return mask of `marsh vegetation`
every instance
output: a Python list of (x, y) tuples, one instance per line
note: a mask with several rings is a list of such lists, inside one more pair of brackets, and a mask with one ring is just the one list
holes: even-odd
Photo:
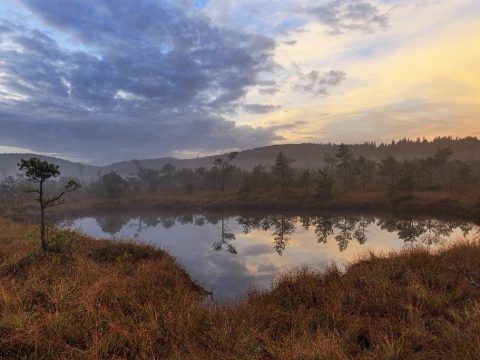
[(110, 359), (114, 358), (145, 359), (293, 359), (451, 358), (475, 359), (480, 356), (480, 288), (479, 267), (480, 247), (477, 241), (465, 241), (449, 245), (433, 253), (424, 249), (412, 249), (383, 256), (369, 255), (350, 265), (343, 271), (332, 265), (322, 272), (303, 269), (286, 273), (275, 281), (271, 290), (250, 291), (244, 300), (235, 304), (206, 304), (206, 292), (193, 281), (171, 256), (163, 251), (144, 245), (92, 239), (71, 231), (54, 232), (51, 237), (57, 245), (56, 251), (38, 252), (38, 229), (1, 220), (0, 247), (0, 358)]
[(478, 225), (461, 219), (451, 220), (414, 216), (394, 216), (386, 214), (359, 215), (350, 213), (310, 214), (299, 215), (287, 214), (247, 214), (236, 216), (217, 213), (196, 214), (192, 213), (154, 212), (106, 212), (65, 219), (57, 224), (63, 228), (75, 229), (94, 237), (116, 241), (131, 239), (163, 249), (175, 257), (195, 281), (211, 292), (215, 301), (230, 302), (243, 299), (250, 288), (266, 289), (287, 270), (305, 266), (311, 269), (322, 270), (334, 263), (341, 269), (348, 263), (369, 252), (378, 254), (421, 246), (436, 249), (455, 241), (468, 239), (477, 235), (480, 229)]
[[(347, 145), (340, 145), (335, 154), (324, 157), (325, 167), (316, 170), (296, 168), (294, 161), (281, 151), (270, 168), (259, 165), (247, 171), (236, 167), (237, 152), (214, 159), (211, 168), (179, 169), (168, 163), (159, 170), (144, 167), (138, 161), (136, 173), (125, 177), (111, 170), (78, 189), (77, 181), (62, 176), (52, 163), (50, 177), (6, 177), (1, 184), (3, 218), (0, 222), (0, 358), (76, 358), (213, 359), (416, 358), (480, 358), (480, 282), (478, 224), (480, 204), (478, 196), (478, 162), (455, 159), (449, 147), (439, 147), (432, 157), (401, 161), (390, 155), (378, 161), (355, 155)], [(50, 226), (46, 224), (44, 210), (65, 196), (68, 203), (49, 212)], [(25, 188), (38, 195), (36, 199), (29, 198)], [(23, 223), (15, 223), (5, 218), (15, 218)]]

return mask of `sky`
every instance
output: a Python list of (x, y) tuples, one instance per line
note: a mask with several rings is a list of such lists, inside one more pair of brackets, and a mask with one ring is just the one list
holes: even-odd
[(475, 0), (83, 0), (0, 0), (0, 152), (31, 152), (53, 155), (94, 164), (104, 164), (121, 160), (174, 156), (182, 158), (284, 143), (320, 142), (353, 143), (389, 141), (393, 139), (444, 136), (480, 136), (480, 1)]

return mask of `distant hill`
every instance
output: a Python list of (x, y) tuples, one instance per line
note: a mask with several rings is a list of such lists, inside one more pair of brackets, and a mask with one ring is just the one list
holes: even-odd
[[(314, 168), (324, 165), (323, 157), (327, 154), (334, 154), (337, 147), (317, 144), (290, 144), (288, 145), (275, 145), (257, 148), (249, 150), (241, 151), (233, 162), (236, 166), (246, 170), (250, 170), (255, 166), (259, 164), (267, 166), (272, 166), (279, 152), (283, 152), (289, 157), (294, 159), (294, 166), (305, 168), (309, 167)], [(187, 159), (164, 158), (134, 161), (125, 161), (113, 164), (102, 168), (102, 171), (108, 171), (112, 170), (118, 173), (125, 174), (132, 174), (138, 171), (137, 161), (143, 167), (158, 170), (162, 168), (165, 164), (169, 163), (180, 169), (181, 168), (193, 169), (201, 167), (209, 168), (213, 166), (214, 159), (219, 155)]]
[[(364, 156), (372, 160), (379, 161), (387, 155), (391, 155), (400, 160), (422, 158), (433, 156), (437, 149), (443, 147), (448, 147), (454, 151), (453, 159), (480, 161), (480, 140), (473, 138), (454, 139), (447, 137), (436, 139), (432, 141), (422, 140), (409, 140), (405, 139), (387, 144), (376, 144), (372, 143), (349, 145), (355, 156)], [(256, 165), (261, 164), (267, 166), (273, 165), (275, 158), (279, 152), (285, 153), (287, 157), (294, 159), (294, 167), (317, 169), (325, 166), (324, 156), (329, 155), (334, 156), (338, 150), (338, 144), (315, 144), (307, 143), (299, 144), (275, 145), (240, 151), (234, 162), (236, 166), (249, 171)], [(160, 170), (165, 164), (170, 163), (177, 168), (185, 168), (192, 169), (200, 167), (210, 168), (216, 156), (209, 156), (192, 159), (161, 158), (137, 161), (142, 167)], [(102, 168), (102, 172), (112, 170), (122, 174), (134, 174), (139, 170), (134, 160), (116, 163)]]
[[(76, 177), (86, 181), (94, 179), (100, 174), (104, 174), (111, 171), (115, 171), (123, 176), (131, 176), (138, 172), (137, 162), (143, 167), (158, 170), (168, 163), (172, 164), (178, 169), (184, 168), (191, 169), (202, 167), (208, 168), (212, 167), (215, 156), (202, 157), (191, 159), (178, 159), (169, 157), (154, 159), (124, 161), (101, 167), (81, 164), (56, 158), (31, 154), (0, 154), (0, 175), (14, 175), (18, 170), (17, 164), (21, 158), (36, 156), (40, 158), (59, 165), (63, 175)], [(439, 147), (448, 147), (454, 151), (453, 158), (463, 160), (480, 161), (480, 140), (473, 137), (458, 139), (453, 139), (448, 136), (431, 141), (423, 140), (411, 140), (405, 139), (387, 144), (380, 144), (370, 143), (350, 145), (351, 151), (357, 156), (362, 155), (377, 162), (389, 154), (400, 160), (422, 158), (432, 156)], [(294, 167), (316, 169), (325, 166), (324, 156), (329, 155), (335, 155), (338, 149), (338, 144), (307, 144), (298, 144), (276, 145), (257, 148), (240, 152), (234, 162), (236, 166), (249, 171), (256, 165), (261, 164), (268, 167), (273, 165), (275, 158), (279, 152), (284, 152), (286, 156), (294, 160)]]
[(20, 154), (10, 153), (8, 154), (0, 154), (0, 177), (9, 176), (15, 176), (15, 174), (19, 173), (17, 164), (19, 163), (22, 158), (27, 159), (32, 157), (36, 157), (42, 160), (58, 165), (61, 171), (61, 176), (80, 178), (83, 181), (89, 181), (97, 177), (97, 173), (102, 168), (95, 166), (87, 165), (58, 158), (34, 154), (22, 153)]

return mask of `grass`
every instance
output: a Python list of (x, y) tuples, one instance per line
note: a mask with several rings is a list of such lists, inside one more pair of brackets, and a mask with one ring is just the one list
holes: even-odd
[(199, 190), (189, 195), (181, 192), (167, 191), (151, 194), (129, 195), (112, 200), (105, 198), (79, 196), (74, 202), (69, 202), (61, 211), (77, 214), (83, 211), (120, 210), (197, 210), (197, 211), (234, 209), (238, 211), (263, 210), (343, 210), (392, 211), (402, 212), (413, 209), (417, 212), (432, 215), (451, 215), (480, 219), (480, 194), (477, 188), (460, 191), (439, 190), (431, 191), (417, 191), (412, 194), (404, 193), (386, 194), (384, 190), (376, 188), (352, 191), (340, 190), (335, 193), (335, 197), (330, 201), (323, 201), (316, 197), (314, 190), (306, 190), (297, 188), (287, 189), (285, 193), (275, 188), (245, 194), (235, 190), (228, 191), (224, 194), (218, 191), (204, 190)]
[[(286, 211), (305, 211), (312, 210), (341, 211), (383, 211), (404, 213), (409, 212), (440, 216), (444, 215), (467, 218), (476, 221), (480, 221), (480, 193), (478, 187), (459, 190), (440, 189), (416, 191), (412, 194), (399, 192), (392, 194), (386, 193), (386, 189), (376, 188), (358, 189), (354, 191), (342, 189), (337, 189), (333, 199), (329, 201), (323, 201), (316, 196), (314, 189), (291, 188), (283, 192), (277, 188), (261, 189), (257, 192), (243, 193), (236, 189), (227, 190), (225, 194), (212, 190), (196, 190), (192, 195), (179, 191), (161, 191), (155, 194), (128, 194), (112, 199), (96, 196), (86, 193), (70, 194), (70, 199), (61, 207), (49, 209), (51, 218), (63, 218), (67, 216), (79, 216), (93, 212), (111, 211), (186, 211)], [(15, 208), (0, 208), (0, 216), (17, 221), (25, 221), (30, 222), (38, 217), (38, 205), (32, 200), (26, 200)]]
[(127, 242), (117, 243), (92, 239), (74, 232), (54, 231), (49, 234), (53, 244), (52, 251), (41, 253), (37, 250), (36, 231), (33, 227), (0, 219), (0, 358), (27, 359), (409, 359), (480, 359), (480, 243), (476, 240), (451, 245), (433, 254), (422, 248), (383, 256), (371, 255), (349, 265), (345, 273), (332, 266), (324, 272), (302, 269), (285, 274), (267, 291), (251, 291), (245, 299), (235, 304), (206, 304), (206, 294), (167, 253), (151, 247)]

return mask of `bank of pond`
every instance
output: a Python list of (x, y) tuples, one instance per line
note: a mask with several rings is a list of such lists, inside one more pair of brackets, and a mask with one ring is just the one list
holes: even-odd
[[(307, 216), (267, 215), (229, 216), (207, 215), (109, 214), (62, 220), (61, 227), (77, 228), (82, 232), (49, 228), (49, 248), (44, 253), (38, 249), (38, 227), (0, 219), (0, 359), (352, 359), (479, 359), (480, 355), (480, 245), (476, 238), (477, 226), (467, 222), (436, 219), (338, 215)], [(213, 288), (213, 302), (209, 295), (207, 285)], [(124, 241), (120, 238), (134, 238), (138, 242)], [(89, 237), (81, 232), (106, 238)]]
[(245, 297), (249, 288), (268, 289), (284, 271), (306, 267), (318, 270), (324, 269), (333, 263), (342, 269), (349, 263), (370, 252), (378, 254), (421, 246), (436, 249), (446, 244), (476, 236), (480, 230), (480, 226), (463, 219), (451, 220), (421, 216), (404, 216), (381, 214), (326, 213), (314, 215), (274, 214), (254, 213), (238, 215), (215, 213), (172, 213), (145, 212), (141, 213), (109, 212), (66, 219), (58, 221), (59, 226), (76, 230), (94, 237), (116, 241), (131, 239), (163, 249), (172, 254), (196, 281), (213, 294), (214, 299), (224, 302), (231, 302)]

